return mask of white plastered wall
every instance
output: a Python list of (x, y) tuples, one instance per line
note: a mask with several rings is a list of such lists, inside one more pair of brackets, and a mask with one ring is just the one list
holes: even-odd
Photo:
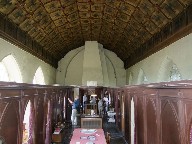
[[(81, 47), (76, 49), (75, 49), (66, 54), (64, 58), (59, 61), (59, 65), (57, 71), (56, 79), (57, 83), (62, 85), (82, 85), (82, 81), (81, 80), (81, 84), (80, 83), (80, 79), (82, 80), (83, 68), (83, 63), (84, 57), (83, 59), (84, 53), (84, 46)], [(104, 49), (102, 45), (100, 43), (99, 46), (101, 63), (103, 78), (103, 86), (124, 86), (126, 82), (126, 72), (124, 68), (123, 62), (118, 58), (116, 54), (108, 50)], [(94, 56), (93, 59), (94, 61)]]
[(0, 38), (0, 61), (1, 61), (7, 56), (11, 54), (15, 59), (19, 67), (21, 74), (23, 82), (24, 83), (28, 83), (32, 84), (33, 80), (33, 78), (38, 67), (40, 66), (42, 69), (44, 75), (45, 83), (46, 84), (54, 84), (56, 77), (55, 79), (56, 72), (55, 68), (54, 68), (48, 64), (39, 59), (32, 55), (20, 49), (16, 46)]
[[(138, 81), (140, 69), (142, 69), (148, 81), (148, 83), (160, 82), (165, 81), (169, 81), (170, 79), (170, 73), (172, 64), (176, 65), (181, 75), (181, 79), (183, 80), (192, 79), (192, 74), (191, 76), (192, 70), (192, 63), (191, 59), (192, 55), (192, 34), (189, 35), (175, 42), (158, 52), (152, 55), (138, 63), (131, 67), (126, 70), (127, 72), (126, 71), (127, 77), (126, 75), (127, 80), (127, 84), (139, 84)], [(129, 77), (133, 78), (132, 79), (130, 83)]]
[[(117, 56), (114, 52), (110, 51), (105, 49), (105, 54), (107, 58), (110, 62), (111, 64), (114, 69), (115, 76), (116, 80), (116, 86), (124, 86), (126, 82), (126, 73), (124, 68), (124, 64), (122, 60), (119, 58)], [(107, 66), (109, 63), (108, 61), (108, 63)]]
[(103, 86), (109, 86), (109, 78), (107, 65), (105, 53), (103, 47), (103, 45), (99, 44), (100, 53), (101, 59), (102, 70), (103, 76)]
[(84, 50), (80, 51), (73, 57), (72, 58), (66, 70), (67, 70), (66, 75), (66, 79), (65, 83), (68, 85), (81, 85), (82, 83), (82, 79), (83, 67), (82, 69), (83, 61), (83, 52), (85, 51), (82, 51)]
[[(59, 61), (57, 70), (56, 75), (56, 80), (58, 84), (63, 85), (81, 85), (82, 83), (82, 70), (83, 60), (84, 46), (81, 47), (76, 49), (75, 49), (67, 53), (64, 58), (63, 58)], [(75, 79), (79, 81), (74, 82)]]

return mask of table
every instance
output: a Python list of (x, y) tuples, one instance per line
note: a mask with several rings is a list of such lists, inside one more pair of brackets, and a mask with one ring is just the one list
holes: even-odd
[(53, 134), (52, 135), (52, 142), (55, 143), (61, 143), (62, 142), (63, 136), (64, 135), (62, 129), (60, 128), (56, 128)]
[[(72, 140), (71, 138), (70, 144), (76, 144), (76, 142), (80, 142), (80, 144), (86, 144), (86, 143), (91, 141), (95, 144), (106, 144), (106, 141), (103, 129), (96, 129), (95, 128), (96, 132), (90, 134), (82, 133), (81, 131), (86, 129), (78, 128), (74, 130), (73, 133)], [(80, 138), (83, 137), (87, 137), (89, 136), (94, 136), (95, 138), (95, 140), (83, 139)], [(90, 130), (92, 129), (88, 129), (86, 130)]]
[(52, 134), (52, 142), (55, 143), (61, 143), (62, 142), (63, 134), (61, 133), (59, 134)]

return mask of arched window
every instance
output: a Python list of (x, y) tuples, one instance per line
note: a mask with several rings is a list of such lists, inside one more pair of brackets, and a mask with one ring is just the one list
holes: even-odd
[(131, 85), (132, 84), (133, 76), (132, 71), (129, 76), (129, 83), (127, 84)]
[(22, 81), (22, 79), (19, 67), (15, 59), (12, 55), (9, 55), (5, 57), (0, 63), (0, 80), (5, 81), (12, 81), (21, 83)]
[(135, 114), (134, 101), (132, 97), (131, 102), (131, 144), (134, 144), (135, 142)]
[(148, 83), (148, 80), (143, 70), (144, 69), (140, 69), (138, 77), (138, 81), (137, 84), (144, 84)]
[(24, 144), (28, 143), (29, 137), (29, 133), (30, 127), (29, 126), (30, 122), (29, 117), (30, 119), (30, 111), (31, 113), (30, 109), (30, 105), (31, 105), (30, 101), (29, 101), (26, 107), (25, 112), (23, 123), (23, 137), (22, 144)]
[(2, 63), (4, 62), (0, 62), (0, 81), (10, 81), (9, 78), (8, 72), (4, 64)]
[(182, 76), (177, 66), (172, 59), (171, 59), (167, 57), (163, 60), (163, 61), (160, 67), (158, 76), (158, 80), (157, 80), (158, 82), (171, 81), (177, 81), (182, 80)]
[(177, 81), (181, 80), (181, 75), (176, 65), (174, 64), (173, 63), (170, 73), (170, 81)]
[(35, 75), (33, 79), (33, 84), (40, 84), (44, 85), (45, 84), (43, 72), (40, 66), (36, 71)]

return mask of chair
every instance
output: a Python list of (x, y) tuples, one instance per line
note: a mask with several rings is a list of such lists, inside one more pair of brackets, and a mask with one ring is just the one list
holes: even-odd
[(81, 118), (81, 128), (93, 129), (97, 129), (102, 128), (102, 118), (98, 117), (93, 118), (87, 117), (85, 118)]
[(52, 143), (62, 144), (62, 142), (63, 134), (61, 133), (59, 134), (52, 134)]

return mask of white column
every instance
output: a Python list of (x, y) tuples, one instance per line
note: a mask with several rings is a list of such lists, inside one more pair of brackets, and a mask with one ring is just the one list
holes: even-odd
[(103, 76), (101, 62), (100, 53), (97, 41), (86, 41), (85, 44), (84, 58), (83, 63), (83, 70), (82, 83), (83, 85), (87, 85), (87, 81), (96, 81), (98, 86), (103, 86)]

